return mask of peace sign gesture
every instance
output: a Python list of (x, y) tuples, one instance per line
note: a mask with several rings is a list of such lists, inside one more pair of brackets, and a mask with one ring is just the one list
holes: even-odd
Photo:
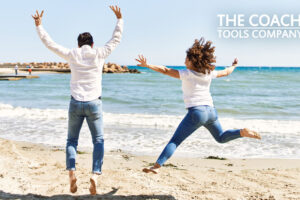
[(36, 9), (36, 13), (37, 14), (33, 15), (32, 16), (35, 21), (35, 25), (38, 26), (42, 24), (42, 18), (44, 11), (43, 9), (39, 15), (38, 9), (37, 11)]
[(115, 14), (117, 18), (117, 19), (121, 19), (122, 17), (121, 11), (119, 7), (117, 6), (109, 6)]

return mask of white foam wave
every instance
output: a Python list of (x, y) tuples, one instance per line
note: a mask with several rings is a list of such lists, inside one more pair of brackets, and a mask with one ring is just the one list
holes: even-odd
[[(243, 120), (231, 118), (220, 118), (223, 129), (228, 129), (248, 127), (261, 133), (263, 137), (262, 141), (247, 139), (240, 139), (224, 144), (219, 144), (214, 141), (209, 133), (205, 128), (201, 128), (181, 145), (176, 154), (177, 155), (205, 156), (210, 155), (217, 155), (229, 157), (252, 157), (275, 158), (300, 158), (300, 151), (298, 147), (300, 142), (300, 121), (251, 119)], [(158, 154), (170, 138), (184, 116), (164, 115), (126, 114), (104, 113), (104, 124), (105, 132), (104, 136), (107, 150), (122, 149), (137, 154)], [(0, 103), (0, 137), (9, 139), (33, 142), (54, 145), (65, 146), (67, 131), (67, 110), (59, 109), (45, 109), (14, 107), (10, 105)], [(79, 140), (80, 147), (91, 147), (91, 140), (88, 128), (85, 122)]]

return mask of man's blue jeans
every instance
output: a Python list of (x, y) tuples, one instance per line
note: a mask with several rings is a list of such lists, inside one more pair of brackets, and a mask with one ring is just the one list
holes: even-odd
[(102, 100), (98, 99), (92, 101), (84, 102), (75, 100), (72, 96), (69, 107), (68, 135), (66, 149), (66, 162), (67, 170), (75, 170), (75, 164), (77, 148), (79, 135), (85, 117), (91, 133), (94, 149), (93, 147), (93, 164), (92, 169), (93, 173), (100, 174), (102, 173), (101, 170), (103, 162), (104, 151), (103, 128), (102, 105)]
[(173, 136), (159, 157), (157, 163), (161, 166), (170, 158), (178, 146), (189, 136), (196, 130), (200, 127), (203, 126), (208, 129), (216, 141), (220, 143), (224, 143), (241, 137), (240, 133), (240, 129), (230, 130), (223, 132), (222, 128), (219, 122), (217, 112), (215, 108), (210, 106), (198, 106), (194, 107), (188, 108), (188, 113), (179, 125)]

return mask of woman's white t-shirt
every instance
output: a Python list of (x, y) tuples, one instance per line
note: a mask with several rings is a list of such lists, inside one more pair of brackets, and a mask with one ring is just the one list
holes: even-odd
[(200, 73), (192, 70), (186, 69), (182, 69), (184, 70), (179, 70), (180, 79), (182, 80), (182, 84), (183, 96), (186, 109), (192, 107), (196, 106), (203, 105), (213, 106), (213, 100), (210, 93), (210, 88), (211, 80), (217, 77), (217, 71), (211, 71), (210, 74), (206, 74)]

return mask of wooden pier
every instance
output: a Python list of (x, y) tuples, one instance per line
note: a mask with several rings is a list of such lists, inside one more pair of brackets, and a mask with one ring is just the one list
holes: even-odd
[(24, 79), (28, 79), (39, 78), (39, 76), (25, 75), (0, 75), (0, 82), (1, 80), (12, 81)]

